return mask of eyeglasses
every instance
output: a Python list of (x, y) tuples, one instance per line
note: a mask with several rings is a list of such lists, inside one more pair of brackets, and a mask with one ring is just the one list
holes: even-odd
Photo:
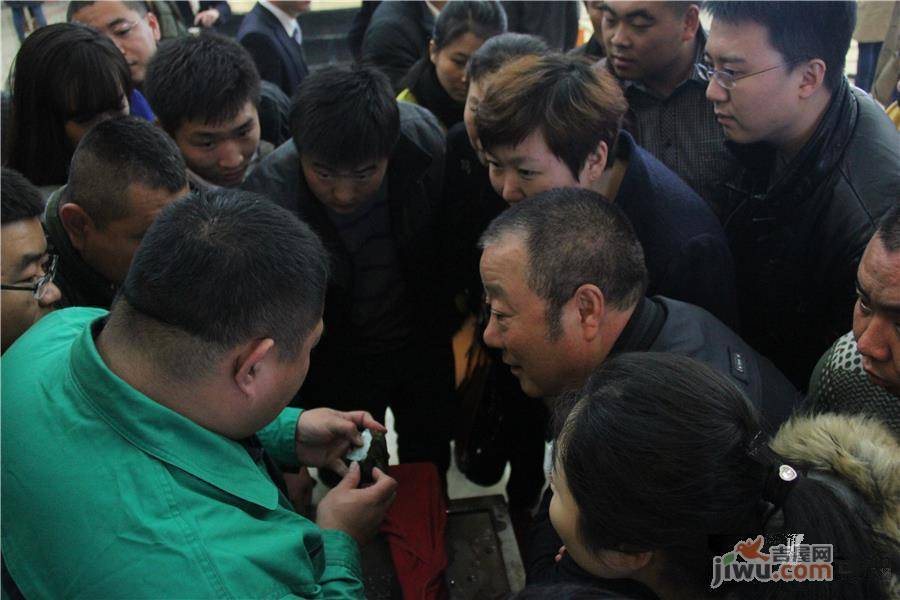
[(46, 295), (50, 285), (53, 281), (57, 272), (58, 255), (51, 255), (44, 267), (44, 275), (37, 279), (33, 286), (28, 286), (0, 285), (0, 289), (4, 290), (19, 291), (28, 291), (32, 292), (34, 298), (39, 301)]
[(714, 69), (710, 65), (702, 63), (697, 64), (698, 73), (704, 81), (710, 81), (714, 79), (718, 85), (727, 90), (732, 90), (735, 86), (737, 81), (777, 69), (793, 65), (807, 59), (802, 58), (796, 59), (758, 71), (738, 76), (737, 77), (727, 71)]

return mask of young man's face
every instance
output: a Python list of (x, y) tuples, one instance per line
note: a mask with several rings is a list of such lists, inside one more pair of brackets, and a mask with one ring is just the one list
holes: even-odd
[(160, 36), (160, 27), (154, 14), (149, 12), (142, 15), (119, 1), (99, 1), (80, 9), (73, 17), (73, 21), (88, 25), (107, 35), (116, 45), (125, 57), (130, 68), (133, 81), (138, 86), (143, 82), (147, 65), (155, 53)]
[[(3, 284), (25, 287), (33, 286), (37, 280), (45, 274), (44, 267), (47, 261), (47, 245), (40, 221), (37, 217), (5, 224), (0, 231), (0, 280)], [(8, 347), (32, 325), (51, 310), (53, 304), (59, 300), (60, 292), (53, 283), (48, 283), (40, 299), (35, 299), (32, 291), (20, 290), (3, 290), (0, 305), (2, 345), (0, 351), (5, 352)]]
[(797, 88), (799, 75), (792, 72), (782, 56), (771, 46), (766, 28), (753, 22), (731, 24), (715, 20), (712, 25), (705, 51), (713, 67), (739, 77), (774, 67), (780, 67), (736, 81), (733, 90), (724, 89), (714, 78), (708, 84), (706, 95), (714, 104), (715, 112), (726, 136), (735, 143), (746, 144), (763, 141), (779, 145), (787, 142), (798, 104)]
[(198, 121), (184, 121), (174, 133), (173, 138), (181, 151), (189, 169), (211, 184), (221, 187), (236, 187), (242, 183), (260, 144), (260, 127), (257, 109), (249, 100), (232, 120), (214, 125)]
[(665, 2), (639, 1), (605, 1), (602, 8), (601, 34), (609, 62), (618, 78), (632, 80), (656, 79), (667, 75), (664, 71), (671, 69), (685, 40), (686, 27), (683, 11), (674, 9)]
[(527, 281), (528, 256), (525, 244), (518, 235), (508, 234), (497, 243), (487, 247), (482, 254), (480, 266), (482, 280), (491, 315), (483, 335), (486, 345), (502, 350), (502, 361), (511, 367), (512, 374), (518, 378), (523, 392), (532, 397), (551, 397), (581, 383), (571, 348), (571, 339), (575, 336), (567, 330), (565, 317), (561, 336), (555, 340), (550, 339), (547, 317), (547, 303), (530, 288)]
[(310, 190), (320, 203), (339, 214), (351, 214), (369, 202), (381, 187), (389, 162), (388, 158), (366, 160), (359, 164), (350, 166), (336, 165), (304, 154), (301, 158), (301, 168)]
[(860, 262), (857, 278), (858, 299), (853, 314), (853, 330), (858, 349), (863, 357), (863, 367), (872, 382), (884, 388), (893, 395), (900, 396), (900, 251), (889, 252), (877, 235), (869, 243)]
[(126, 192), (129, 208), (128, 214), (101, 227), (90, 224), (85, 228), (84, 236), (80, 239), (72, 239), (73, 244), (84, 261), (113, 284), (120, 285), (124, 282), (133, 257), (146, 232), (164, 207), (189, 193), (187, 186), (173, 194), (164, 189), (152, 189), (137, 183), (131, 183)]
[(521, 144), (514, 146), (498, 146), (485, 151), (485, 157), (489, 166), (490, 180), (496, 192), (511, 205), (525, 198), (553, 188), (562, 187), (587, 187), (587, 179), (583, 171), (577, 180), (567, 165), (551, 152), (540, 132), (536, 131), (529, 135)]

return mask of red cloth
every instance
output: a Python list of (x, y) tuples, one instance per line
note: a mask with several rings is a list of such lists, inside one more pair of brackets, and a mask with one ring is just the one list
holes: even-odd
[(442, 600), (448, 596), (444, 576), (448, 561), (446, 547), (447, 508), (436, 466), (430, 463), (413, 463), (389, 466), (389, 475), (398, 481), (397, 494), (392, 505), (388, 510), (381, 529), (389, 544), (393, 561), (405, 600)]

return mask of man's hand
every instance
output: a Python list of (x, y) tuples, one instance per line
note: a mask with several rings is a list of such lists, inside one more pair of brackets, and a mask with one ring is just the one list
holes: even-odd
[(388, 430), (375, 420), (369, 413), (364, 411), (342, 412), (327, 408), (303, 410), (298, 420), (295, 435), (296, 455), (301, 465), (316, 467), (326, 467), (341, 475), (347, 472), (347, 468), (342, 459), (351, 446), (358, 447), (363, 444), (358, 429), (363, 428), (370, 429), (384, 433)]
[(353, 462), (341, 482), (330, 491), (318, 504), (316, 524), (323, 529), (331, 529), (343, 531), (355, 539), (360, 546), (371, 540), (377, 532), (386, 511), (394, 500), (397, 482), (376, 467), (372, 471), (374, 483), (366, 488), (356, 489), (360, 481), (359, 463)]
[(220, 17), (220, 13), (216, 8), (212, 8), (199, 12), (195, 17), (194, 25), (206, 28), (210, 28), (217, 22)]

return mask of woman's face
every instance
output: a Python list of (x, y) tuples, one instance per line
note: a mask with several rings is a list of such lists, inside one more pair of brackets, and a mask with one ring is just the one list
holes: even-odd
[(435, 67), (438, 79), (443, 88), (453, 100), (461, 104), (466, 101), (467, 87), (465, 76), (466, 67), (472, 54), (479, 49), (485, 41), (481, 38), (469, 32), (460, 36), (439, 50), (432, 41), (429, 48), (430, 58)]
[(553, 494), (549, 508), (549, 515), (552, 525), (564, 543), (566, 551), (581, 568), (598, 577), (607, 578), (628, 578), (640, 580), (637, 571), (648, 563), (651, 554), (631, 555), (613, 550), (593, 551), (586, 546), (578, 532), (580, 510), (571, 492), (561, 463), (557, 460), (551, 478), (551, 487)]
[(86, 114), (71, 118), (64, 123), (64, 131), (73, 150), (91, 127), (102, 121), (121, 116), (125, 116), (129, 114), (130, 107), (128, 99), (123, 93), (121, 100), (121, 104), (119, 108), (92, 115)]

